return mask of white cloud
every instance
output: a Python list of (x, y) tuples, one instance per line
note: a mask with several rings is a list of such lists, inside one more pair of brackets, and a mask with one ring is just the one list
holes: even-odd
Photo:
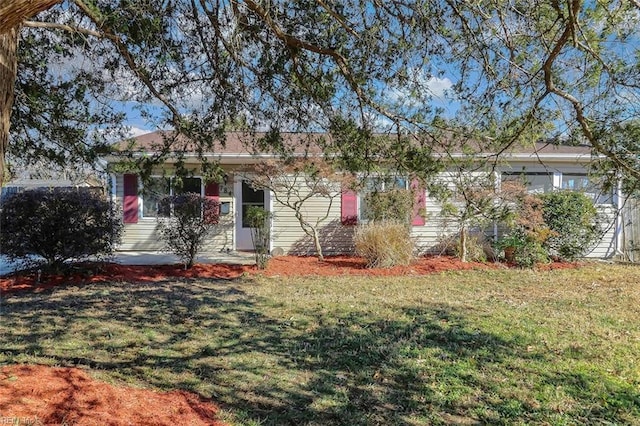
[(447, 91), (450, 90), (453, 85), (452, 81), (448, 78), (443, 78), (431, 77), (426, 81), (425, 85), (428, 91), (435, 97), (443, 101), (446, 97)]
[(128, 133), (127, 132), (127, 137), (135, 137), (152, 132), (153, 131), (145, 128), (135, 127), (130, 127)]
[(399, 104), (405, 107), (417, 107), (425, 103), (435, 101), (443, 103), (454, 99), (449, 92), (453, 85), (451, 79), (447, 77), (442, 78), (426, 75), (422, 70), (413, 70), (409, 72), (409, 81), (406, 86), (400, 87), (394, 87), (386, 92), (386, 96), (389, 101), (394, 104)]

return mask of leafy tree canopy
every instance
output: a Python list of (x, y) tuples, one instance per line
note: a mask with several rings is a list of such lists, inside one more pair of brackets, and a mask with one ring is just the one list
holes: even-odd
[[(251, 129), (266, 128), (291, 131), (328, 129), (338, 134), (360, 133), (359, 144), (368, 145), (375, 131), (399, 133), (408, 137), (398, 139), (397, 145), (412, 146), (407, 167), (422, 167), (434, 148), (444, 152), (470, 138), (480, 142), (483, 150), (501, 151), (514, 144), (544, 139), (559, 140), (575, 133), (626, 175), (638, 177), (640, 171), (602, 138), (616, 124), (638, 118), (637, 100), (640, 93), (640, 45), (638, 41), (640, 1), (529, 0), (525, 1), (402, 0), (391, 2), (372, 0), (304, 0), (296, 2), (249, 0), (82, 0), (19, 2), (36, 6), (21, 14), (7, 5), (0, 8), (0, 73), (11, 73), (12, 54), (19, 36), (15, 93), (6, 87), (10, 79), (1, 78), (0, 97), (4, 119), (7, 104), (12, 105), (10, 154), (32, 158), (42, 155), (63, 163), (78, 158), (90, 161), (108, 149), (108, 142), (124, 134), (125, 112), (134, 107), (153, 126), (170, 127), (193, 140), (199, 152), (214, 150), (230, 123)], [(362, 164), (352, 155), (368, 151), (335, 137), (328, 148), (331, 152), (348, 150), (347, 164)], [(165, 152), (173, 150), (174, 140), (166, 140)], [(4, 124), (0, 134), (9, 134)]]

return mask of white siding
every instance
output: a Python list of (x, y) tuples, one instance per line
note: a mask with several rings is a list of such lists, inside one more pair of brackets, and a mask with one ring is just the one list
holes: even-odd
[(425, 224), (422, 226), (413, 226), (411, 234), (416, 244), (416, 248), (419, 253), (423, 253), (438, 254), (442, 253), (444, 240), (456, 234), (457, 228), (452, 220), (449, 220), (441, 215), (441, 204), (436, 201), (427, 194), (426, 201), (426, 213)]
[(603, 218), (603, 227), (605, 232), (601, 240), (591, 251), (587, 253), (585, 257), (590, 258), (608, 258), (613, 257), (616, 253), (616, 209), (611, 205), (598, 205), (598, 210)]
[[(160, 251), (164, 250), (164, 246), (157, 229), (157, 220), (154, 218), (139, 218), (138, 223), (124, 224), (124, 229), (122, 241), (119, 250), (126, 251)], [(204, 253), (215, 253), (221, 250), (233, 248), (233, 226), (234, 208), (233, 197), (227, 194), (220, 193), (220, 202), (227, 202), (231, 203), (231, 214), (220, 216), (220, 224), (216, 227), (217, 232), (208, 240), (206, 245), (203, 250)], [(115, 202), (122, 208), (123, 192), (123, 175), (116, 175), (116, 197)], [(142, 200), (139, 196), (139, 204)]]
[[(301, 255), (315, 255), (315, 248), (311, 237), (305, 234), (294, 214), (293, 210), (273, 200), (272, 248), (282, 248), (285, 253)], [(415, 240), (418, 253), (442, 253), (442, 241), (456, 234), (457, 230), (454, 220), (448, 220), (441, 215), (441, 205), (427, 193), (426, 200), (426, 214), (424, 226), (412, 226), (411, 236)], [(341, 199), (339, 195), (333, 200), (328, 217), (319, 227), (322, 248), (325, 255), (349, 253), (354, 252), (353, 237), (357, 226), (341, 224)], [(154, 251), (164, 249), (156, 228), (158, 223), (152, 218), (140, 218), (137, 224), (126, 224), (120, 250)], [(229, 215), (222, 216), (219, 234), (213, 237), (205, 247), (205, 251), (210, 253), (233, 248), (235, 205), (232, 193), (220, 193), (220, 201), (231, 203), (231, 211)], [(606, 214), (609, 222), (606, 227), (606, 232), (602, 240), (587, 256), (593, 258), (605, 258), (613, 256), (616, 250), (615, 213), (613, 206), (599, 206), (602, 212)], [(321, 197), (313, 197), (305, 202), (304, 214), (312, 220), (325, 215), (329, 206), (329, 199)], [(122, 206), (123, 188), (123, 175), (116, 175), (116, 202)], [(436, 178), (446, 182), (452, 178), (451, 174), (443, 173)]]
[[(414, 226), (412, 229), (412, 236), (416, 243), (416, 248), (419, 253), (442, 254), (444, 250), (447, 246), (446, 242), (456, 235), (458, 231), (458, 227), (455, 220), (452, 218), (444, 216), (441, 212), (443, 205), (427, 192), (426, 197), (426, 217), (424, 226)], [(434, 177), (444, 184), (451, 190), (455, 190), (454, 180), (456, 175), (451, 172), (444, 172)], [(473, 172), (472, 177), (480, 177), (483, 173)]]
[[(341, 221), (341, 203), (340, 194), (332, 201), (328, 198), (318, 196), (305, 200), (302, 211), (304, 216), (314, 223), (317, 218), (323, 217), (329, 212), (327, 219), (320, 223), (319, 230), (321, 245), (324, 254), (328, 255), (353, 252), (353, 234), (356, 226), (342, 226)], [(315, 255), (316, 253), (312, 237), (308, 236), (303, 230), (295, 216), (294, 210), (279, 203), (274, 198), (273, 203), (273, 223), (272, 234), (273, 248), (281, 248), (287, 253), (301, 255)]]

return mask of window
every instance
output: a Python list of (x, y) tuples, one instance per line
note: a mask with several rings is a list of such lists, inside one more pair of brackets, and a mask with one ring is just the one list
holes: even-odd
[(202, 194), (202, 183), (201, 178), (195, 177), (184, 178), (180, 179), (163, 177), (152, 177), (145, 186), (142, 192), (142, 216), (146, 218), (157, 217), (169, 217), (171, 213), (171, 207), (168, 205), (164, 205), (160, 202), (164, 197), (192, 192), (190, 193)]
[(24, 191), (24, 187), (10, 186), (5, 186), (7, 187), (2, 187), (1, 192), (0, 199), (4, 201), (7, 198), (15, 194), (17, 194)]
[(365, 179), (364, 182), (363, 189), (358, 193), (359, 211), (359, 220), (365, 222), (372, 219), (372, 209), (368, 201), (369, 195), (375, 193), (390, 191), (394, 189), (408, 189), (408, 180), (402, 176), (384, 178), (382, 177), (370, 177)]
[(200, 178), (195, 178), (192, 177), (188, 178), (182, 178), (179, 183), (175, 180), (176, 179), (172, 180), (174, 188), (173, 194), (177, 195), (187, 193), (195, 193), (200, 195), (202, 194), (201, 187), (202, 187)]
[(564, 190), (580, 191), (589, 197), (593, 199), (594, 203), (599, 204), (613, 204), (613, 192), (605, 192), (598, 183), (589, 178), (588, 174), (572, 173), (567, 173), (562, 175), (561, 180), (561, 188)]
[(170, 195), (170, 178), (159, 177), (161, 178), (151, 178), (144, 188), (142, 194), (142, 213), (143, 217), (165, 217), (169, 216), (169, 212), (167, 208), (163, 208), (160, 202), (166, 196)]
[(265, 194), (264, 190), (257, 190), (252, 188), (247, 182), (243, 180), (242, 183), (242, 203), (241, 207), (242, 211), (242, 228), (250, 228), (249, 224), (247, 220), (247, 213), (249, 208), (253, 206), (265, 208)]
[(537, 194), (553, 191), (553, 173), (549, 172), (506, 172), (502, 174), (502, 182), (509, 182), (518, 181), (524, 184), (528, 192)]
[[(566, 190), (579, 191), (592, 198), (596, 204), (609, 204), (613, 203), (613, 193), (604, 191), (599, 183), (590, 178), (588, 174), (584, 173), (556, 173), (557, 177), (556, 184), (556, 188)], [(530, 193), (543, 193), (552, 191), (554, 188), (553, 180), (554, 174), (549, 172), (506, 172), (502, 174), (502, 182), (515, 181), (522, 182)]]

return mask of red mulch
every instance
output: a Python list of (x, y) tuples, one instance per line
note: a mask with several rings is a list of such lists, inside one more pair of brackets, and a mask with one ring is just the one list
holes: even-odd
[(58, 368), (36, 365), (13, 365), (3, 367), (0, 371), (0, 422), (11, 424), (95, 426), (100, 425), (120, 426), (129, 425), (198, 425), (221, 426), (225, 424), (217, 419), (218, 408), (214, 404), (188, 392), (178, 391), (162, 393), (149, 390), (125, 387), (117, 387), (93, 379), (84, 371), (74, 368)]
[[(382, 276), (413, 276), (453, 270), (492, 269), (513, 267), (503, 263), (493, 263), (461, 262), (456, 258), (448, 256), (428, 256), (419, 258), (409, 266), (400, 266), (389, 268), (366, 268), (365, 259), (351, 256), (329, 256), (322, 263), (315, 257), (282, 256), (271, 259), (266, 270), (257, 270), (255, 266), (220, 264), (197, 264), (186, 271), (182, 265), (121, 265), (113, 263), (77, 265), (75, 272), (62, 275), (41, 275), (39, 284), (36, 272), (21, 272), (0, 278), (0, 293), (5, 294), (23, 291), (39, 292), (45, 289), (61, 285), (79, 285), (100, 282), (154, 282), (171, 278), (202, 278), (233, 279), (245, 274), (262, 274), (268, 276), (328, 276), (351, 275)], [(573, 263), (554, 262), (537, 266), (541, 270), (575, 268), (579, 264)]]
[(376, 276), (399, 276), (422, 275), (438, 272), (454, 270), (488, 269), (499, 268), (500, 265), (490, 263), (462, 262), (456, 258), (447, 256), (435, 256), (421, 257), (409, 266), (399, 266), (388, 268), (366, 268), (366, 261), (361, 258), (350, 256), (336, 256), (326, 257), (324, 262), (320, 262), (314, 257), (302, 257), (284, 256), (271, 259), (267, 269), (264, 274), (268, 276), (306, 276), (310, 275), (317, 276), (357, 275)]

